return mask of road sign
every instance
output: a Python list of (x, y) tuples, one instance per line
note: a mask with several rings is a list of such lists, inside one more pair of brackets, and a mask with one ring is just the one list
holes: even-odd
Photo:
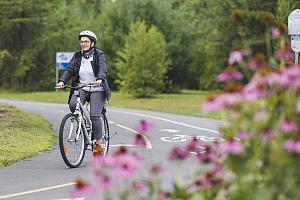
[(56, 52), (56, 83), (58, 82), (59, 70), (61, 69), (65, 69), (69, 66), (68, 65), (74, 54), (74, 52)]
[(289, 14), (288, 19), (288, 33), (291, 37), (291, 47), (292, 49), (295, 53), (295, 64), (298, 64), (298, 54), (300, 51), (300, 10), (298, 9), (296, 9)]
[(296, 53), (299, 53), (300, 51), (300, 35), (291, 35), (291, 46), (292, 50)]
[(68, 65), (70, 61), (74, 54), (74, 52), (57, 52), (56, 55), (56, 68), (60, 69), (64, 69), (67, 68)]

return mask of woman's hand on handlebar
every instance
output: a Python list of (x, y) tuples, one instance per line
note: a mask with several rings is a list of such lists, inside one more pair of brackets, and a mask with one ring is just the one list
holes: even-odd
[(64, 86), (64, 82), (61, 81), (56, 84), (56, 88), (63, 88)]
[(102, 79), (99, 79), (94, 82), (94, 86), (99, 87), (101, 85), (102, 81)]

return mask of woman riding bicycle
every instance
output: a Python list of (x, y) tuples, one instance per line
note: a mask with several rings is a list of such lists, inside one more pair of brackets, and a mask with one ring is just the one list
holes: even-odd
[[(93, 154), (95, 155), (104, 153), (101, 146), (102, 130), (101, 116), (103, 107), (106, 100), (110, 99), (111, 92), (106, 79), (107, 69), (105, 61), (105, 57), (103, 51), (96, 48), (97, 37), (93, 32), (86, 30), (88, 31), (83, 31), (79, 34), (79, 38), (81, 51), (76, 52), (70, 61), (67, 69), (62, 75), (57, 83), (57, 87), (63, 87), (66, 83), (66, 82), (72, 78), (72, 86), (89, 84), (90, 83), (94, 83), (95, 87), (84, 87), (79, 90), (80, 97), (83, 104), (88, 100), (90, 101), (90, 116), (92, 124), (93, 137), (97, 140), (95, 145)], [(71, 112), (74, 112), (76, 107), (76, 96), (73, 94), (74, 90), (71, 90), (68, 102)]]

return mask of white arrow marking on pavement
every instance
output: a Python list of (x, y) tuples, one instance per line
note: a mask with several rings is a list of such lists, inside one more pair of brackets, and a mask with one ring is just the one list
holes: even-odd
[(166, 132), (175, 133), (179, 132), (179, 130), (171, 129), (162, 129), (159, 131)]
[[(146, 144), (146, 149), (152, 149), (152, 146), (149, 140), (144, 134), (140, 134), (142, 137), (144, 140)], [(118, 124), (115, 125), (121, 128), (125, 129), (136, 134), (139, 134), (137, 131), (134, 130), (125, 126)]]

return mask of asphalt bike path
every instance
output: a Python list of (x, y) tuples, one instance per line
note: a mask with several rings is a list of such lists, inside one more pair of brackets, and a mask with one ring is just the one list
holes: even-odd
[[(119, 133), (111, 138), (110, 152), (121, 146), (127, 146), (129, 150), (138, 152), (144, 159), (144, 166), (138, 173), (142, 176), (147, 173), (145, 169), (153, 163), (163, 164), (164, 168), (168, 169), (167, 173), (164, 173), (163, 178), (166, 184), (174, 180), (174, 175), (175, 171), (173, 163), (168, 162), (168, 152), (176, 145), (183, 145), (193, 137), (196, 136), (201, 140), (209, 142), (222, 139), (217, 128), (223, 123), (216, 120), (163, 113), (157, 112), (128, 109), (114, 108), (107, 106), (107, 115), (111, 133)], [(29, 158), (6, 167), (0, 168), (0, 199), (12, 199), (16, 200), (27, 199), (36, 200), (40, 199), (51, 200), (60, 200), (69, 198), (69, 193), (73, 186), (73, 182), (78, 176), (89, 180), (89, 162), (92, 157), (91, 152), (87, 152), (84, 161), (80, 167), (75, 169), (69, 169), (64, 163), (60, 154), (58, 145), (55, 144), (52, 151), (42, 153), (35, 157)], [(52, 124), (54, 130), (58, 132), (59, 126), (63, 116), (69, 112), (68, 106), (64, 104), (44, 103), (36, 102), (20, 101), (0, 99), (0, 104), (7, 104), (15, 106), (26, 112), (30, 112), (41, 115)], [(134, 145), (135, 127), (140, 120), (145, 120), (154, 126), (145, 136), (146, 147), (142, 147)], [(194, 165), (182, 166), (185, 172), (198, 168)]]

